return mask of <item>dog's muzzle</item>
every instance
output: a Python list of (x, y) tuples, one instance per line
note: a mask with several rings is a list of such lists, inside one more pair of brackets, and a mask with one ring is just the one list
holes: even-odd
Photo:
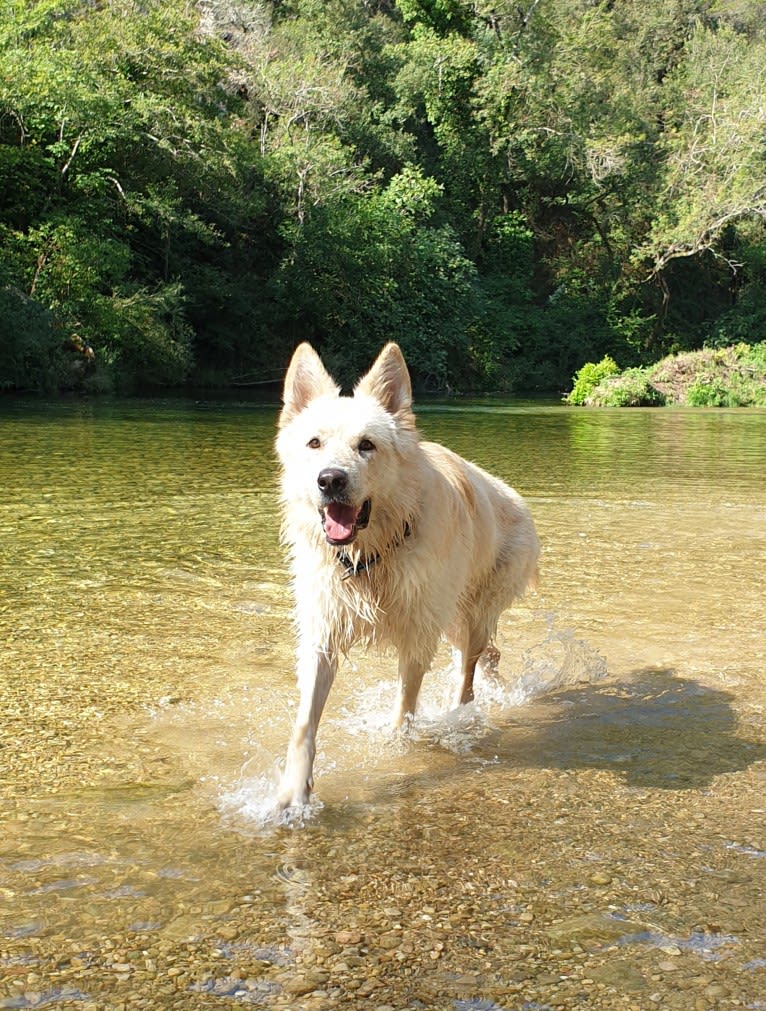
[(321, 470), (316, 481), (325, 503), (319, 509), (323, 528), (327, 541), (334, 546), (349, 544), (354, 540), (358, 532), (368, 526), (372, 504), (368, 498), (359, 507), (348, 501), (348, 474), (340, 468), (331, 467)]

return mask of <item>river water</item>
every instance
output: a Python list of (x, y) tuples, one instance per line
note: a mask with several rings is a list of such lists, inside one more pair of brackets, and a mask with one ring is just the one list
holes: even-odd
[(320, 731), (316, 801), (300, 820), (274, 825), (269, 807), (295, 706), (289, 593), (278, 537), (273, 405), (184, 401), (39, 403), (0, 402), (0, 819), (0, 1008), (350, 1008), (473, 1011), (562, 1008), (633, 1009), (766, 1008), (766, 412), (681, 410), (587, 411), (536, 403), (467, 402), (420, 406), (421, 430), (504, 477), (528, 499), (543, 543), (541, 588), (501, 619), (498, 679), (477, 684), (477, 702), (456, 714), (443, 711), (453, 672), (446, 648), (429, 673), (411, 740), (391, 741), (385, 729), (394, 694), (394, 659), (354, 653), (341, 670)]

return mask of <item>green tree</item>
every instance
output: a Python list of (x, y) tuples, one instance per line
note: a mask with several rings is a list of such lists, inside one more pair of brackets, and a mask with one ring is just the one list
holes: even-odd
[(403, 348), (417, 382), (432, 388), (442, 388), (451, 380), (466, 376), (469, 364), (468, 333), (480, 310), (475, 284), (475, 269), (448, 227), (428, 224), (439, 187), (411, 169), (394, 178), (385, 191), (368, 196), (356, 194), (316, 209), (296, 235), (293, 251), (282, 267), (276, 287), (284, 326), (294, 326), (296, 335), (307, 336), (320, 347), (340, 379), (348, 381), (367, 365), (384, 341), (397, 340)]
[(675, 258), (695, 256), (709, 250), (720, 250), (720, 240), (727, 227), (749, 219), (766, 218), (766, 110), (763, 99), (766, 89), (766, 42), (755, 41), (726, 28), (715, 31), (700, 25), (690, 39), (685, 60), (674, 76), (675, 104), (673, 122), (669, 123), (661, 144), (666, 158), (660, 204), (645, 244), (637, 251), (639, 256), (651, 258), (653, 271), (660, 272)]
[[(94, 350), (95, 361), (123, 381), (178, 382), (187, 375), (191, 361), (191, 335), (188, 319), (199, 318), (205, 289), (198, 284), (202, 277), (213, 290), (218, 273), (212, 265), (213, 252), (225, 249), (245, 210), (235, 190), (243, 172), (237, 147), (226, 131), (236, 101), (225, 87), (231, 58), (219, 41), (198, 31), (198, 18), (181, 2), (139, 4), (124, 0), (97, 7), (66, 0), (43, 0), (33, 5), (14, 1), (0, 29), (0, 178), (10, 179), (14, 197), (0, 214), (0, 268), (5, 281), (53, 312), (69, 342), (84, 342)], [(251, 214), (258, 199), (246, 201)]]

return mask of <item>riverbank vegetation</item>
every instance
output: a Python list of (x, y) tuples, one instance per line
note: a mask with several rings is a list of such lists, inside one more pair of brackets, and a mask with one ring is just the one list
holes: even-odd
[(621, 370), (609, 355), (597, 363), (586, 363), (575, 376), (572, 389), (564, 400), (573, 406), (622, 407), (676, 405), (698, 407), (766, 407), (766, 341), (751, 345), (743, 343), (723, 348), (709, 348), (667, 356), (653, 365)]
[(385, 339), (401, 342), (419, 386), (468, 390), (563, 389), (583, 363), (610, 357), (625, 369), (645, 367), (673, 352), (756, 343), (766, 335), (766, 107), (766, 26), (758, 0), (626, 0), (619, 4), (574, 0), (531, 0), (523, 4), (429, 0), (9, 0), (0, 29), (0, 388), (136, 389), (147, 385), (246, 383), (277, 380), (296, 340), (311, 339), (342, 379), (363, 371)]

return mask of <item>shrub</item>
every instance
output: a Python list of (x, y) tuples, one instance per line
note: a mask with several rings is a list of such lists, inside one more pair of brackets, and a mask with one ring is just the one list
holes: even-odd
[(599, 363), (587, 363), (580, 368), (573, 378), (573, 390), (564, 398), (565, 402), (571, 405), (581, 406), (585, 405), (591, 393), (605, 378), (619, 374), (619, 368), (615, 361), (607, 354)]
[(722, 382), (716, 378), (708, 381), (697, 379), (688, 388), (686, 399), (688, 406), (695, 407), (715, 407), (730, 406), (731, 402), (730, 393)]
[(600, 382), (587, 397), (585, 402), (587, 406), (620, 407), (657, 406), (665, 404), (665, 396), (650, 383), (644, 370), (634, 368), (617, 375), (608, 377)]

